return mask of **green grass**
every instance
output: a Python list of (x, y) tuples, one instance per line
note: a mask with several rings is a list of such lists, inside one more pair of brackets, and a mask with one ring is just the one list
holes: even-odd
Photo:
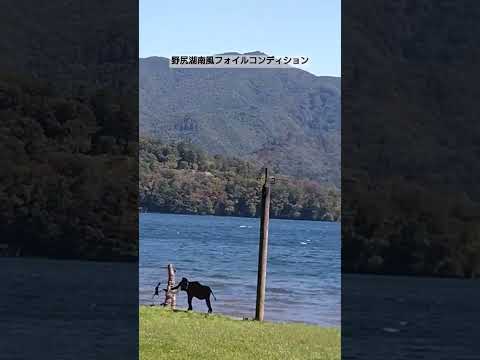
[(253, 321), (234, 320), (223, 316), (198, 313), (166, 310), (161, 308), (140, 306), (140, 360), (149, 360), (170, 359), (174, 360), (193, 359), (199, 360), (206, 359), (219, 359), (223, 360), (234, 359), (265, 360), (279, 359), (283, 360), (296, 359), (340, 359), (340, 329), (324, 328), (318, 326), (299, 324), (261, 323)]

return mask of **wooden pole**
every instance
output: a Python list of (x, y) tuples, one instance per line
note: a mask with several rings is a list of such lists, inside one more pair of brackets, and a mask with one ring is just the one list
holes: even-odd
[(260, 234), (258, 268), (257, 288), (256, 311), (255, 319), (262, 322), (264, 318), (264, 306), (265, 298), (266, 276), (267, 265), (268, 235), (269, 219), (270, 199), (270, 190), (268, 168), (265, 168), (265, 182), (262, 189), (261, 215)]
[(175, 285), (175, 273), (176, 271), (173, 265), (174, 264), (168, 264), (167, 268), (168, 276), (168, 281), (165, 296), (164, 306), (170, 306), (172, 310), (176, 308), (176, 292), (171, 290)]

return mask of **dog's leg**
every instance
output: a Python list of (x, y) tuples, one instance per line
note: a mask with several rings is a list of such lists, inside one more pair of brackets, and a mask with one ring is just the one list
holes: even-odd
[(210, 301), (210, 297), (208, 297), (206, 298), (206, 302), (208, 309), (208, 313), (212, 313), (212, 309)]
[(189, 294), (188, 295), (188, 309), (189, 311), (193, 310), (192, 303), (193, 296)]

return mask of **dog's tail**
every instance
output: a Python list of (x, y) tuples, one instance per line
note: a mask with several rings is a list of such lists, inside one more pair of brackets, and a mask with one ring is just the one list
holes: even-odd
[(217, 300), (212, 290), (210, 288), (210, 293), (211, 293), (215, 301)]

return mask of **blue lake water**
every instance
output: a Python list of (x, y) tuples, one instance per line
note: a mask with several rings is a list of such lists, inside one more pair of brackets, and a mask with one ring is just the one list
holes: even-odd
[[(177, 270), (176, 277), (177, 283), (183, 276), (211, 287), (217, 299), (211, 303), (214, 313), (254, 318), (258, 261), (259, 219), (246, 218), (141, 213), (140, 218), (140, 251), (139, 288), (140, 304), (153, 304), (152, 295), (156, 284), (159, 280), (165, 286), (167, 278), (166, 264), (173, 263)], [(313, 323), (328, 326), (340, 326), (341, 291), (340, 258), (340, 224), (331, 222), (299, 221), (270, 219), (265, 315), (265, 320)], [(180, 292), (177, 296), (177, 308), (187, 308), (186, 293)], [(207, 311), (205, 302), (194, 298), (193, 311)], [(162, 303), (163, 291), (161, 298), (155, 297), (155, 304)]]

